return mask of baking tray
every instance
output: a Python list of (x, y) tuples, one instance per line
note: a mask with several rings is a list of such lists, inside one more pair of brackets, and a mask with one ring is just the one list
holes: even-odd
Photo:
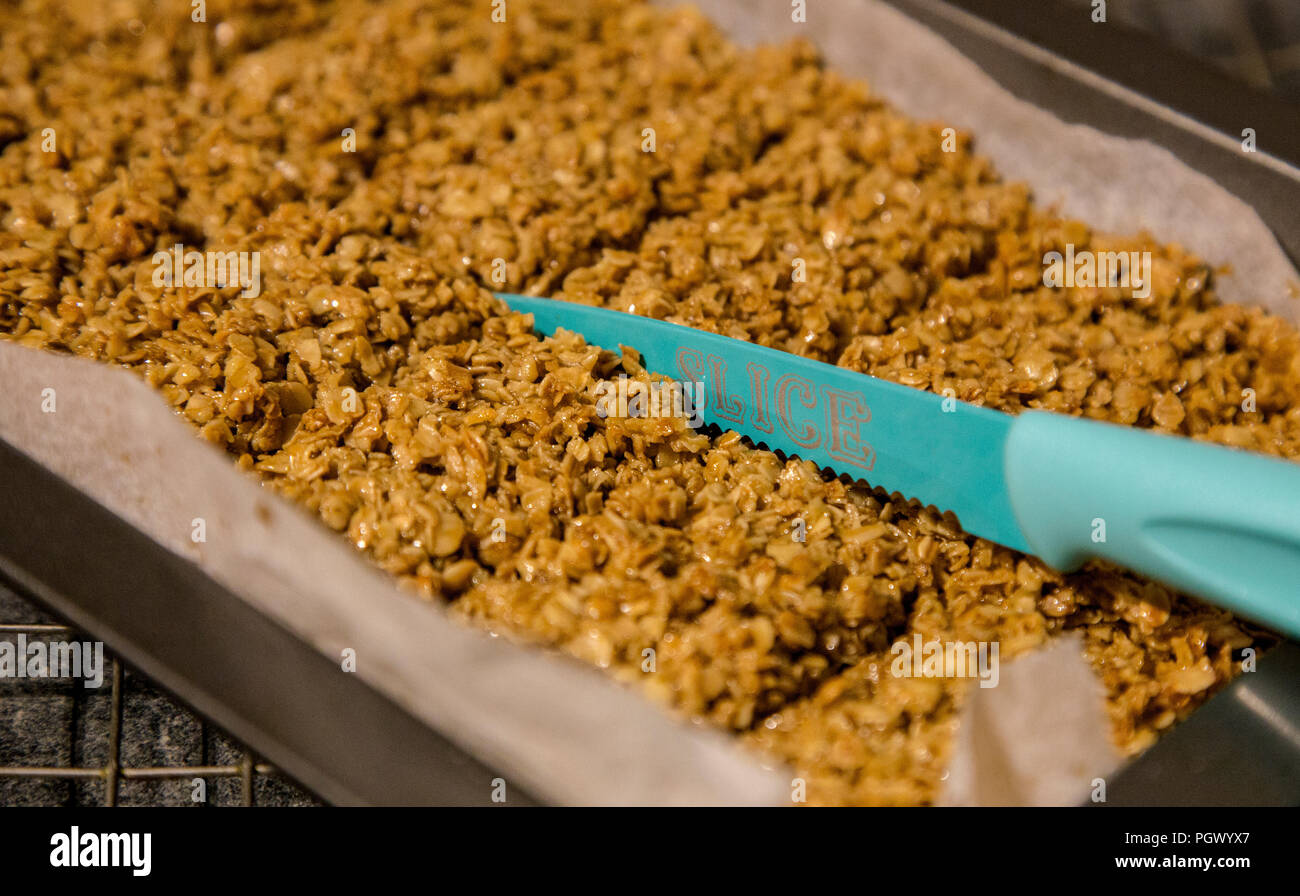
[[(481, 804), (488, 801), (483, 782), (493, 771), (355, 676), (332, 675), (333, 661), (75, 488), (0, 439), (0, 574), (9, 586), (102, 640), (127, 663), (147, 674), (326, 801), (343, 804)], [(944, 37), (1014, 93), (1070, 121), (1160, 144), (1255, 207), (1294, 261), (1300, 254), (1300, 115), (1287, 104), (1248, 89), (1188, 58), (1112, 26), (1098, 30), (1079, 9), (1048, 2), (1008, 4), (982, 0), (888, 0), (892, 5)], [(1142, 802), (1296, 802), (1297, 795), (1268, 773), (1291, 774), (1300, 751), (1300, 712), (1289, 686), (1296, 667), (1289, 647), (1262, 662), (1258, 676), (1226, 690), (1184, 724), (1192, 734), (1173, 732), (1120, 777), (1118, 790)], [(1248, 777), (1189, 773), (1199, 743), (1225, 744), (1240, 705), (1281, 735), (1248, 741), (1246, 756), (1264, 773)], [(1246, 126), (1262, 129), (1260, 153), (1242, 154), (1237, 134)], [(510, 804), (535, 803), (528, 794), (512, 787)]]
[[(111, 650), (325, 800), (338, 804), (491, 804), (486, 786), (496, 773), (354, 676), (336, 674), (336, 664), (206, 575), (200, 568), (167, 550), (56, 475), (0, 439), (0, 576), (10, 588), (105, 642)], [(517, 786), (511, 786), (509, 805), (531, 804), (534, 800)]]

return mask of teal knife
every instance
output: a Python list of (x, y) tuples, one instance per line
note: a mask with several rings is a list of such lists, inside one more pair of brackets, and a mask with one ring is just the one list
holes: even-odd
[(647, 370), (686, 384), (704, 384), (703, 422), (735, 431), (769, 447), (954, 513), (965, 531), (1040, 558), (1059, 571), (1074, 570), (1091, 557), (1105, 559), (1226, 608), (1293, 637), (1300, 637), (1300, 465), (1240, 450), (1042, 411), (1010, 415), (751, 343), (628, 313), (550, 299), (498, 294), (515, 311), (532, 315), (536, 332), (549, 336), (561, 327), (604, 349), (635, 348)]

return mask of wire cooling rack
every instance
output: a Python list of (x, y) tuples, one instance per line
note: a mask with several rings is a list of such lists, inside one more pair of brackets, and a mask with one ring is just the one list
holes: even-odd
[[(253, 805), (318, 805), (318, 801), (138, 673), (128, 668), (105, 650), (100, 687), (88, 689), (82, 679), (0, 677), (0, 806)], [(93, 639), (50, 618), (18, 594), (0, 584), (0, 640), (16, 644), (20, 635), (30, 642), (88, 641)]]

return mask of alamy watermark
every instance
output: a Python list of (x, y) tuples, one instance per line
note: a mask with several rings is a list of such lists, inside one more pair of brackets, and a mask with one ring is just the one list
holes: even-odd
[(902, 639), (890, 648), (894, 657), (889, 670), (895, 678), (978, 678), (980, 688), (991, 688), (997, 686), (1000, 677), (999, 662), (1000, 642), (946, 641), (933, 640), (926, 643), (919, 632), (914, 634), (912, 644)]
[(1076, 252), (1074, 244), (1066, 244), (1065, 253), (1054, 251), (1046, 252), (1043, 257), (1044, 270), (1043, 283), (1049, 287), (1116, 287), (1131, 289), (1133, 298), (1144, 299), (1151, 295), (1151, 275), (1152, 261), (1150, 252), (1094, 252), (1087, 250)]
[(49, 860), (53, 868), (126, 868), (131, 870), (133, 876), (142, 877), (151, 874), (151, 833), (116, 833), (81, 831), (78, 826), (71, 826), (68, 833), (56, 833), (50, 837), (51, 850)]
[(104, 676), (104, 644), (99, 641), (28, 641), (26, 634), (19, 633), (14, 641), (0, 641), (0, 678), (32, 679), (45, 678), (83, 678), (85, 688), (97, 688), (102, 685)]
[(669, 381), (646, 383), (621, 374), (618, 379), (602, 381), (596, 387), (597, 397), (596, 410), (600, 417), (645, 418), (676, 417), (686, 419), (689, 427), (698, 428), (703, 425), (702, 411), (705, 399), (703, 382)]
[(154, 267), (153, 284), (159, 288), (184, 287), (220, 288), (237, 285), (241, 287), (240, 296), (252, 299), (260, 294), (260, 253), (256, 251), (202, 252), (192, 249), (187, 251), (182, 244), (176, 244), (170, 251), (160, 250), (152, 256)]

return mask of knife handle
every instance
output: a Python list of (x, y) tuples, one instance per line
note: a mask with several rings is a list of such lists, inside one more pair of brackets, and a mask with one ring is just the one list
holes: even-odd
[(1006, 481), (1015, 518), (1034, 553), (1059, 570), (1072, 570), (1091, 557), (1111, 561), (1300, 639), (1300, 464), (1202, 442), (1033, 410), (1019, 415), (1011, 427), (1004, 456)]

